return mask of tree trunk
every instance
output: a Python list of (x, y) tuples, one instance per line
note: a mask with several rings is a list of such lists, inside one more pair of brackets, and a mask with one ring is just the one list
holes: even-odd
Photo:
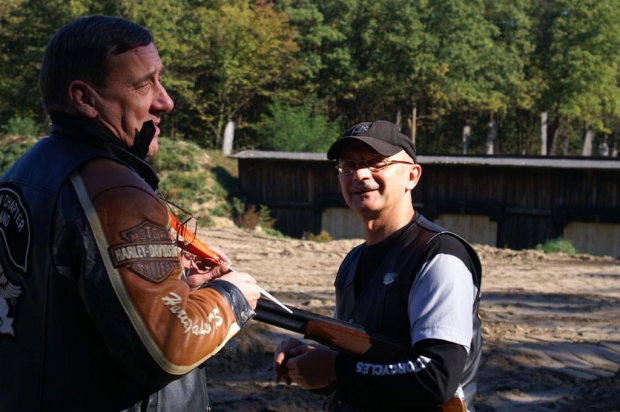
[(568, 155), (569, 145), (569, 136), (567, 132), (565, 132), (567, 131), (563, 132), (561, 136), (562, 146), (562, 154), (563, 156), (567, 156)]
[(416, 140), (416, 127), (417, 118), (416, 120), (417, 112), (417, 108), (414, 104), (412, 112), (412, 118), (407, 120), (408, 125), (411, 133), (411, 139), (414, 144), (415, 144)]
[(462, 139), (462, 146), (463, 154), (467, 154), (470, 141), (470, 132), (471, 134), (470, 126), (468, 122), (467, 121), (464, 127), (463, 126)]
[(562, 155), (567, 157), (568, 153), (569, 147), (570, 132), (570, 128), (571, 122), (569, 119), (564, 127), (561, 128)]
[(234, 138), (235, 123), (233, 121), (229, 121), (225, 128), (224, 135), (224, 139), (222, 149), (223, 154), (226, 156), (230, 155), (232, 151), (233, 142)]
[(548, 116), (547, 112), (542, 112), (541, 115), (541, 155), (546, 157), (547, 153), (547, 142), (548, 120)]
[(490, 121), (488, 125), (487, 138), (486, 143), (485, 154), (489, 155), (493, 155), (494, 153), (494, 142), (497, 136), (497, 126), (494, 121), (493, 118), (493, 113), (491, 113), (491, 116)]
[(560, 123), (560, 117), (558, 113), (556, 113), (547, 131), (548, 138), (547, 141), (547, 153), (549, 156), (553, 156), (556, 154), (556, 150), (558, 134)]
[(396, 126), (400, 129), (401, 127), (401, 123), (402, 119), (401, 110), (399, 107), (396, 114), (396, 123), (395, 121)]
[(531, 152), (532, 146), (531, 148), (530, 137), (528, 132), (529, 126), (529, 121), (530, 115), (521, 110), (518, 111), (518, 116), (520, 127), (519, 137), (520, 143), (520, 149), (521, 155), (525, 156)]
[(582, 156), (591, 156), (592, 154), (592, 142), (594, 137), (594, 133), (590, 128), (589, 126), (586, 126), (586, 130), (585, 134), (583, 147), (582, 152)]

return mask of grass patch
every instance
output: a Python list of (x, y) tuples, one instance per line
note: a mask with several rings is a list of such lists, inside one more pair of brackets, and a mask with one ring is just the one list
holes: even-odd
[(151, 162), (161, 178), (160, 187), (161, 193), (169, 200), (192, 212), (201, 226), (209, 226), (213, 224), (212, 216), (233, 218), (230, 204), (237, 190), (236, 165), (236, 160), (227, 158), (218, 151), (206, 151), (194, 143), (178, 140), (171, 140), (160, 136), (159, 141), (160, 149)]
[(263, 229), (264, 233), (272, 237), (274, 237), (284, 239), (290, 239), (290, 237), (283, 234), (283, 233), (276, 229), (270, 228), (265, 228), (267, 229)]
[(540, 250), (547, 254), (560, 253), (572, 254), (576, 254), (577, 252), (574, 246), (569, 241), (564, 239), (560, 237), (561, 238), (552, 239), (547, 241), (543, 244), (536, 247), (536, 250)]
[(303, 239), (313, 241), (320, 243), (323, 243), (330, 242), (333, 240), (327, 231), (323, 230), (317, 234), (313, 234), (308, 232), (304, 232), (303, 237)]

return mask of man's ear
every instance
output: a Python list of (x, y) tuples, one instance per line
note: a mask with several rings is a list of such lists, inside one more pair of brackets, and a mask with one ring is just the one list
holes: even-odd
[(93, 119), (99, 114), (96, 108), (96, 96), (92, 88), (86, 83), (80, 80), (73, 80), (69, 86), (69, 97), (71, 105), (76, 112), (81, 115)]
[(420, 179), (422, 173), (422, 169), (420, 165), (418, 164), (414, 164), (409, 173), (409, 180), (407, 183), (406, 189), (409, 191), (412, 191), (418, 183)]

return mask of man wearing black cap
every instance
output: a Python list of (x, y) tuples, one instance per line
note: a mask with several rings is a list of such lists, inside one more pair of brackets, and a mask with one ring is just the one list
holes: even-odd
[(393, 337), (407, 343), (410, 348), (407, 356), (385, 354), (386, 361), (378, 362), (336, 352), (318, 345), (310, 345), (291, 339), (282, 342), (276, 350), (274, 366), (276, 379), (298, 384), (307, 389), (323, 389), (332, 392), (327, 406), (333, 411), (436, 411), (449, 401), (458, 404), (464, 399), (468, 410), (472, 412), (482, 343), (478, 313), (481, 279), (480, 262), (473, 248), (462, 239), (429, 221), (414, 210), (411, 193), (421, 177), (421, 166), (416, 163), (416, 150), (411, 140), (399, 131), (398, 126), (386, 121), (361, 123), (346, 131), (329, 149), (327, 158), (335, 160), (342, 194), (348, 206), (362, 218), (366, 242), (351, 251), (341, 265), (335, 282), (336, 294), (335, 318), (364, 326), (369, 331)]

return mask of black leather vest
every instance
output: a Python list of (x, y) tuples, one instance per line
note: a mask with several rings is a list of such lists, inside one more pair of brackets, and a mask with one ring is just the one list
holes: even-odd
[[(51, 226), (54, 218), (56, 201), (61, 187), (71, 172), (88, 159), (104, 154), (99, 150), (93, 150), (92, 146), (82, 145), (59, 138), (44, 138), (37, 143), (0, 178), (0, 213), (8, 217), (2, 230), (4, 236), (0, 251), (0, 266), (13, 293), (3, 296), (8, 308), (3, 321), (11, 320), (12, 328), (0, 335), (0, 357), (4, 369), (0, 375), (0, 404), (12, 411), (13, 400), (19, 399), (19, 408), (26, 410), (38, 410), (42, 401), (43, 371), (49, 367), (48, 356), (54, 349), (54, 344), (50, 342), (50, 335), (54, 335), (53, 328), (63, 329), (54, 323), (58, 307), (53, 296), (70, 298), (71, 293), (63, 290), (62, 282), (69, 286), (55, 270), (52, 261)], [(18, 394), (29, 389), (30, 395)], [(74, 318), (76, 328), (80, 323)], [(53, 279), (60, 277), (60, 284)]]
[(480, 362), (482, 342), (480, 319), (478, 313), (480, 301), (481, 277), (481, 266), (476, 252), (465, 240), (449, 232), (418, 214), (414, 223), (409, 226), (395, 245), (387, 254), (357, 299), (354, 292), (356, 270), (364, 245), (358, 246), (349, 253), (341, 265), (335, 282), (337, 314), (338, 319), (363, 326), (370, 332), (375, 332), (381, 335), (393, 337), (403, 342), (411, 344), (410, 323), (408, 316), (408, 297), (417, 273), (425, 262), (421, 261), (427, 243), (435, 236), (454, 236), (462, 242), (476, 267), (471, 279), (479, 292), (472, 309), (473, 325), (473, 336), (470, 350), (460, 384), (470, 405), (476, 393), (476, 377)]

